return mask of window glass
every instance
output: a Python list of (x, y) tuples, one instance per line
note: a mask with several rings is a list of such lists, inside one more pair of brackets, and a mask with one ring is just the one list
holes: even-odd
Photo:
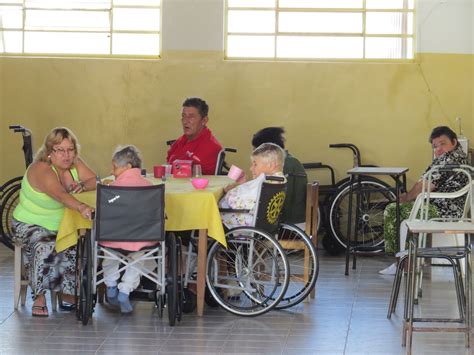
[(63, 54), (109, 54), (110, 40), (108, 35), (104, 33), (78, 33), (70, 32), (66, 33), (62, 32), (25, 32), (25, 51), (29, 53), (46, 54), (54, 53)]
[(23, 54), (72, 55), (89, 55), (159, 56), (160, 52), (161, 32), (161, 0), (0, 0), (0, 55), (10, 53)]
[(311, 13), (301, 12), (280, 12), (279, 17), (279, 32), (302, 32), (325, 33), (361, 33), (363, 25), (362, 17), (362, 13), (327, 13), (329, 12), (319, 13), (315, 12)]
[(228, 30), (231, 34), (233, 32), (248, 33), (270, 33), (274, 32), (275, 28), (275, 15), (274, 11), (251, 11), (233, 10), (229, 11), (228, 22)]
[(357, 58), (363, 58), (363, 38), (359, 37), (300, 37), (283, 36), (278, 37), (277, 46), (277, 57), (282, 58), (299, 58), (303, 59), (316, 58), (332, 58), (336, 59)]
[(414, 0), (258, 0), (227, 0), (226, 19), (226, 57), (231, 58), (313, 59), (394, 59), (401, 60), (414, 58)]
[(160, 46), (160, 39), (159, 35), (151, 34), (139, 34), (121, 33), (117, 33), (113, 35), (112, 48), (112, 53), (120, 55), (131, 55), (135, 54), (146, 55), (158, 55)]
[(262, 58), (266, 58), (274, 56), (275, 49), (274, 36), (229, 36), (227, 44), (227, 56), (234, 57)]
[(359, 9), (363, 7), (363, 0), (280, 0), (278, 5), (282, 8), (342, 8), (346, 8)]
[(228, 0), (228, 6), (231, 7), (240, 7), (261, 8), (270, 8), (275, 7), (276, 0)]

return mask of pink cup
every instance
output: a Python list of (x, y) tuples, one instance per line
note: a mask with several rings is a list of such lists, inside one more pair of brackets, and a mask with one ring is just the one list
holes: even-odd
[(243, 172), (243, 170), (234, 165), (232, 165), (227, 175), (229, 178), (235, 181), (236, 181), (242, 176)]
[(155, 178), (160, 178), (164, 176), (166, 172), (165, 166), (161, 165), (157, 166), (155, 166), (153, 167), (154, 175)]

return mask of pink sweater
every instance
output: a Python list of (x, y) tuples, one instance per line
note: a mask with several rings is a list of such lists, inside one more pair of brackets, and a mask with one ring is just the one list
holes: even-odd
[[(141, 170), (137, 168), (133, 168), (123, 172), (122, 174), (117, 177), (115, 181), (110, 185), (114, 186), (149, 186), (153, 184), (141, 176)], [(152, 246), (156, 244), (156, 242), (101, 242), (100, 245), (113, 248), (133, 251), (137, 251), (147, 246)], [(132, 240), (134, 236), (130, 236)]]

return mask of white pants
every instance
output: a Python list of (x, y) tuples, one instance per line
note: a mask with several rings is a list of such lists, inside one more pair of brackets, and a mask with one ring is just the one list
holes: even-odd
[[(121, 282), (117, 285), (117, 281), (118, 281), (120, 277), (120, 273), (116, 271), (118, 271), (120, 266), (123, 266), (123, 264), (116, 260), (108, 259), (104, 259), (102, 265), (104, 272), (104, 281), (107, 287), (113, 287), (118, 286), (119, 291), (125, 294), (129, 294), (132, 291), (137, 288), (140, 282), (140, 274), (137, 269), (142, 269), (144, 262), (140, 261), (135, 263), (131, 266), (127, 267), (123, 276), (122, 277)], [(134, 252), (128, 254), (128, 258), (129, 258), (131, 262), (140, 258), (146, 253), (144, 252)]]

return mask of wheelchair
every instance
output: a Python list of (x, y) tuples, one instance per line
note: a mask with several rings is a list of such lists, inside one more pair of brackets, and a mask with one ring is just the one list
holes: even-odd
[[(285, 294), (288, 287), (290, 276), (289, 264), (284, 249), (273, 236), (279, 228), (279, 219), (284, 201), (286, 185), (283, 178), (269, 176), (262, 185), (254, 217), (255, 227), (236, 227), (227, 231), (226, 235), (227, 248), (216, 242), (211, 245), (208, 253), (206, 282), (211, 295), (220, 306), (231, 313), (242, 316), (255, 316), (263, 314), (276, 307)], [(225, 213), (249, 213), (249, 210), (231, 209), (219, 209)]]
[[(77, 265), (76, 318), (86, 326), (93, 312), (97, 297), (97, 287), (105, 282), (104, 277), (104, 270), (100, 268), (101, 261), (107, 259), (119, 262), (118, 274), (128, 268), (132, 268), (145, 278), (152, 282), (154, 286), (151, 292), (161, 319), (163, 313), (163, 309), (166, 305), (170, 326), (175, 326), (176, 320), (181, 321), (182, 299), (182, 287), (179, 277), (179, 243), (173, 234), (165, 234), (164, 225), (165, 220), (164, 209), (164, 193), (165, 185), (160, 185), (141, 187), (120, 187), (97, 184), (97, 200), (96, 211), (92, 230), (88, 230), (84, 237), (79, 238), (77, 249)], [(122, 242), (155, 241), (156, 245), (142, 249), (143, 255), (134, 260), (128, 257), (126, 251), (111, 248), (99, 245), (104, 241)], [(154, 262), (151, 271), (145, 261)], [(137, 267), (136, 263), (144, 261), (144, 265)]]
[[(334, 169), (328, 165), (318, 162), (316, 163), (303, 163), (304, 170), (324, 169), (329, 171), (331, 180), (329, 185), (320, 186), (320, 193), (321, 199), (318, 212), (320, 227), (324, 228), (325, 234), (322, 243), (326, 251), (332, 255), (337, 255), (347, 248), (348, 205), (350, 190), (350, 178), (348, 177), (336, 182)], [(359, 250), (363, 248), (367, 251), (380, 251), (384, 250), (383, 223), (383, 212), (386, 206), (396, 200), (394, 189), (384, 181), (370, 176), (361, 176), (360, 182), (362, 186), (359, 207), (359, 221), (353, 221), (352, 231), (357, 228)], [(361, 153), (356, 145), (348, 143), (330, 144), (329, 148), (346, 148), (351, 150), (353, 154), (353, 167), (376, 167), (372, 165), (361, 164)], [(402, 186), (402, 192), (406, 190), (406, 186)]]
[[(238, 315), (251, 316), (262, 314), (273, 308), (278, 309), (285, 309), (293, 306), (304, 300), (314, 288), (317, 280), (319, 269), (319, 261), (317, 251), (311, 240), (304, 231), (294, 225), (281, 223), (277, 220), (269, 226), (268, 219), (268, 212), (274, 207), (270, 207), (271, 197), (285, 190), (272, 186), (276, 184), (265, 183), (262, 187), (255, 222), (256, 228), (246, 227), (241, 227), (230, 230), (226, 233), (228, 248), (227, 250), (217, 243), (210, 244), (208, 255), (208, 270), (210, 270), (213, 259), (220, 259), (217, 264), (221, 273), (230, 269), (232, 274), (226, 282), (234, 278), (234, 285), (239, 277), (229, 264), (243, 263), (244, 259), (239, 251), (246, 250), (242, 245), (254, 243), (261, 249), (261, 259), (279, 260), (278, 270), (285, 268), (284, 261), (278, 259), (283, 253), (288, 262), (289, 272), (288, 286), (284, 292), (277, 290), (275, 295), (269, 297), (271, 304), (262, 306), (262, 309), (245, 309), (251, 306), (237, 305), (238, 301), (248, 301), (248, 297), (243, 300), (224, 294), (223, 290), (228, 289), (228, 293), (241, 293), (240, 287), (219, 286), (211, 287), (208, 281), (205, 301), (210, 306), (221, 306), (230, 312)], [(196, 282), (196, 240), (191, 237), (191, 241), (183, 253), (186, 257), (186, 270), (184, 282), (185, 299), (189, 300), (189, 308), (185, 312), (192, 312), (194, 308), (193, 294), (186, 292), (188, 284)], [(227, 210), (221, 209), (220, 212), (249, 212), (240, 210)], [(241, 306), (245, 310), (237, 311), (237, 306)], [(216, 280), (215, 275), (211, 275), (209, 280)], [(282, 208), (284, 200), (280, 202), (278, 209)], [(215, 269), (214, 273), (219, 274), (219, 270)], [(268, 189), (276, 189), (273, 193)], [(280, 301), (274, 301), (277, 296)], [(273, 217), (277, 211), (273, 210)], [(228, 300), (221, 299), (228, 296)], [(266, 179), (274, 179), (272, 176)], [(232, 303), (226, 305), (226, 301)]]
[[(4, 243), (8, 248), (12, 249), (14, 248), (12, 239), (14, 234), (12, 229), (11, 222), (15, 208), (19, 202), (19, 195), (21, 188), (21, 183), (23, 176), (19, 176), (9, 180), (2, 185), (0, 185), (0, 209), (1, 213), (0, 226), (0, 241)], [(22, 147), (26, 169), (33, 162), (32, 138), (32, 134), (29, 129), (19, 125), (12, 125), (8, 127), (15, 133), (21, 133), (23, 141), (23, 145)]]

